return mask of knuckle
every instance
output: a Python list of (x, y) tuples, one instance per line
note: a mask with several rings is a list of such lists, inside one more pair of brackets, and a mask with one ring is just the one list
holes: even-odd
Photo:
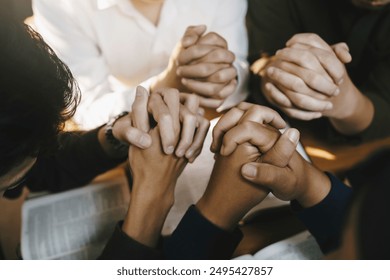
[(247, 131), (253, 131), (251, 130), (255, 129), (255, 124), (253, 122), (249, 121), (246, 121), (248, 122), (244, 122), (242, 125), (242, 128)]
[(308, 33), (307, 35), (307, 39), (311, 41), (318, 41), (320, 38), (317, 34), (313, 33)]
[(315, 84), (323, 83), (322, 82), (323, 80), (321, 76), (315, 73), (311, 72), (307, 74), (307, 79), (310, 83)]
[(181, 147), (189, 147), (191, 145), (192, 141), (190, 139), (184, 138), (185, 139), (181, 139), (180, 143)]
[(159, 117), (159, 121), (162, 122), (167, 122), (172, 120), (170, 119), (172, 119), (170, 114), (165, 112), (164, 112), (160, 114)]
[(294, 91), (301, 92), (305, 90), (306, 88), (306, 86), (303, 80), (299, 78), (295, 78), (297, 79), (293, 79), (292, 83), (291, 81), (291, 86)]
[(294, 102), (297, 107), (304, 108), (308, 107), (308, 102), (304, 99), (306, 98), (297, 97), (299, 98), (295, 98)]
[(189, 114), (186, 114), (185, 118), (187, 122), (192, 123), (196, 123), (197, 119), (197, 117), (193, 114), (189, 112), (187, 113)]

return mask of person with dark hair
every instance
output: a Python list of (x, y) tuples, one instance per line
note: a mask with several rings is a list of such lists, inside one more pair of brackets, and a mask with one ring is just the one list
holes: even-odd
[(252, 99), (257, 103), (270, 103), (291, 118), (308, 121), (313, 120), (311, 128), (318, 128), (316, 132), (336, 142), (344, 141), (356, 143), (389, 136), (390, 132), (388, 125), (390, 121), (390, 85), (388, 77), (390, 72), (390, 57), (389, 52), (390, 40), (388, 35), (390, 27), (390, 1), (386, 0), (373, 1), (369, 0), (250, 0), (247, 17), (249, 38), (249, 60), (251, 64), (260, 59), (253, 69), (257, 73), (252, 76), (251, 85)]
[[(163, 89), (150, 94), (140, 86), (137, 90), (137, 97), (131, 113), (123, 113), (105, 125), (87, 132), (62, 132), (64, 122), (74, 114), (79, 98), (78, 88), (69, 69), (56, 55), (37, 33), (25, 25), (0, 17), (0, 37), (2, 41), (0, 48), (0, 194), (9, 197), (18, 197), (23, 186), (28, 186), (31, 191), (47, 190), (53, 193), (81, 186), (92, 180), (95, 176), (116, 166), (127, 159), (130, 144), (130, 165), (133, 172), (133, 194), (139, 191), (142, 195), (133, 197), (124, 223), (117, 226), (112, 239), (100, 258), (153, 258), (157, 256), (152, 248), (146, 248), (142, 243), (149, 233), (152, 237), (143, 242), (148, 244), (149, 240), (153, 239), (151, 246), (155, 247), (154, 238), (160, 234), (162, 224), (171, 206), (172, 195), (176, 180), (187, 162), (192, 162), (200, 152), (210, 123), (198, 114), (199, 103), (196, 96), (189, 97), (184, 104), (180, 104), (179, 92), (174, 89)], [(179, 147), (185, 151), (193, 150), (192, 156), (175, 157), (175, 149)], [(154, 175), (145, 177), (145, 170), (154, 162), (159, 155), (158, 167), (151, 169)], [(149, 113), (157, 124), (153, 129), (149, 128)], [(150, 204), (158, 211), (151, 215)], [(150, 224), (143, 218), (146, 214)], [(168, 200), (161, 198), (168, 195)]]

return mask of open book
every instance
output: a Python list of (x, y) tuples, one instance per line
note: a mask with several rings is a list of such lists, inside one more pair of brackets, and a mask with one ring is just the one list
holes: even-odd
[(235, 258), (235, 260), (317, 260), (321, 259), (323, 255), (317, 243), (312, 235), (307, 231), (301, 233), (288, 238), (270, 245), (260, 250), (253, 255), (245, 255)]
[(111, 181), (91, 185), (81, 188), (57, 194), (48, 195), (28, 200), (24, 203), (22, 211), (22, 232), (21, 251), (23, 259), (95, 259), (99, 256), (112, 233), (117, 222), (123, 219), (128, 208), (129, 194), (126, 179)]
[[(22, 215), (22, 258), (27, 259), (94, 259), (99, 255), (113, 231), (116, 222), (123, 219), (127, 209), (129, 198), (129, 194), (125, 176), (114, 176), (122, 179), (118, 181), (107, 181), (99, 184), (95, 184), (66, 192), (27, 200), (23, 206)], [(190, 205), (198, 201), (206, 188), (213, 168), (214, 160), (214, 154), (210, 152), (211, 132), (217, 121), (217, 118), (211, 122), (210, 129), (201, 154), (193, 164), (187, 165), (178, 180), (175, 190), (175, 202), (165, 222), (163, 230), (164, 235), (170, 234), (175, 228)], [(270, 194), (267, 198), (250, 212), (266, 208), (279, 206), (288, 204), (288, 202), (282, 201)], [(296, 149), (306, 160), (310, 161), (300, 143)]]

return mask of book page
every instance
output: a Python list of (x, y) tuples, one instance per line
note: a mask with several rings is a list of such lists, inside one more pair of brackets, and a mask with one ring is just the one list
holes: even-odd
[(313, 236), (307, 231), (301, 233), (288, 238), (270, 245), (260, 250), (253, 255), (245, 255), (235, 258), (237, 260), (318, 260), (323, 258), (323, 254), (321, 251), (319, 246)]
[(61, 193), (49, 195), (28, 200), (24, 203), (22, 211), (22, 235), (21, 250), (23, 259), (95, 259), (99, 256), (112, 233), (117, 222), (123, 219), (128, 208), (129, 194), (126, 179), (115, 181), (111, 181), (92, 185)]

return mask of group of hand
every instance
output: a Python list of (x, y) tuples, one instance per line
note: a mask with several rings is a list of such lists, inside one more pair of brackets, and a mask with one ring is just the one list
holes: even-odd
[[(287, 125), (277, 112), (267, 107), (245, 103), (241, 103), (221, 117), (213, 131), (213, 141), (210, 148), (216, 155), (216, 160), (209, 184), (197, 207), (204, 217), (221, 228), (231, 230), (248, 211), (263, 200), (271, 190), (278, 198), (285, 200), (297, 199), (305, 208), (311, 206), (321, 201), (329, 190), (330, 186), (327, 176), (307, 163), (295, 150), (299, 139), (299, 132), (294, 129), (288, 129), (282, 134), (278, 131)], [(143, 244), (155, 246), (166, 217), (174, 202), (174, 190), (177, 179), (188, 162), (193, 162), (201, 151), (210, 124), (199, 112), (199, 98), (193, 94), (182, 100), (177, 89), (163, 89), (150, 94), (139, 86), (131, 115), (118, 120), (116, 128), (119, 138), (125, 141), (133, 140), (129, 150), (129, 159), (133, 180), (133, 187), (128, 215), (123, 226), (125, 232)], [(147, 147), (134, 141), (134, 135), (138, 135), (136, 140), (147, 139)], [(150, 126), (152, 120), (157, 123), (155, 127)], [(125, 125), (129, 133), (123, 133)]]
[[(234, 56), (227, 48), (226, 40), (214, 33), (205, 33), (205, 26), (189, 27), (173, 53), (169, 65), (153, 86), (150, 95), (143, 87), (138, 87), (131, 114), (117, 121), (113, 131), (115, 138), (130, 143), (129, 159), (133, 180), (133, 186), (128, 214), (123, 225), (123, 230), (138, 241), (151, 247), (156, 244), (166, 217), (174, 202), (174, 190), (177, 179), (188, 162), (193, 162), (200, 153), (209, 128), (209, 121), (203, 117), (203, 106), (217, 108), (224, 99), (235, 91), (237, 84), (237, 72), (233, 66)], [(294, 129), (287, 129), (282, 135), (279, 130), (287, 125), (277, 112), (267, 107), (245, 103), (241, 103), (221, 117), (214, 129), (211, 148), (216, 160), (207, 189), (196, 205), (204, 217), (221, 228), (231, 231), (248, 211), (263, 200), (271, 192), (281, 200), (296, 200), (304, 207), (310, 207), (320, 202), (330, 190), (330, 182), (327, 176), (304, 160), (296, 151), (300, 133)], [(277, 52), (267, 65), (262, 80), (265, 94), (269, 101), (279, 107), (292, 118), (309, 119), (325, 116), (338, 119), (349, 113), (343, 107), (346, 96), (341, 93), (351, 86), (344, 64), (351, 60), (347, 46), (343, 43), (330, 46), (315, 35), (299, 34), (286, 43), (286, 48)], [(196, 92), (197, 94), (185, 94), (181, 92)]]

